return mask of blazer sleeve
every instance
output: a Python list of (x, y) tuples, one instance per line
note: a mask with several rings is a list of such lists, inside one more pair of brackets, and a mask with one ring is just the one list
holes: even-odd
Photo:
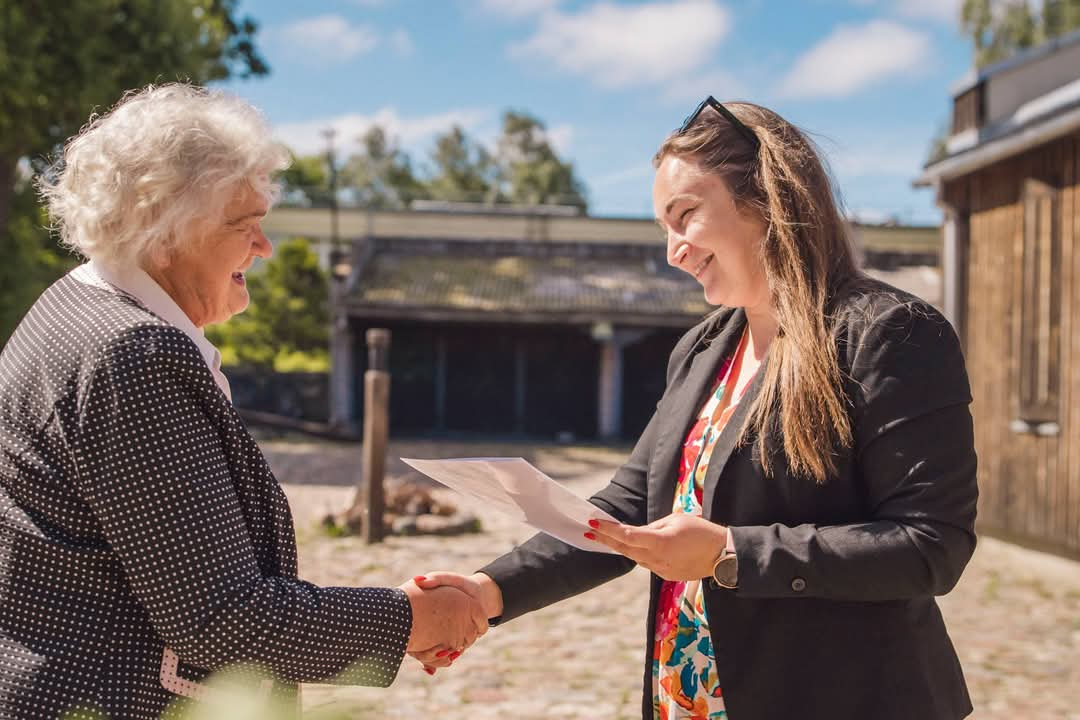
[(129, 586), (162, 639), (184, 662), (213, 671), (240, 662), (252, 664), (280, 680), (387, 686), (392, 682), (403, 658), (412, 623), (411, 606), (404, 592), (389, 588), (320, 587), (298, 580), (261, 572), (222, 447), (231, 439), (220, 435), (201, 401), (212, 387), (195, 347), (178, 329), (154, 327), (130, 330), (110, 344), (87, 379), (78, 414), (75, 444), (78, 492), (89, 507), (125, 572)]
[[(490, 576), (501, 589), (504, 611), (497, 622), (503, 622), (589, 590), (628, 572), (636, 565), (633, 561), (620, 555), (583, 551), (543, 533), (538, 533), (528, 541), (479, 570)], [(627, 462), (619, 468), (608, 485), (590, 498), (590, 502), (606, 511), (623, 523), (642, 526), (647, 522), (648, 474), (664, 400), (663, 396), (649, 423), (637, 442)], [(701, 337), (705, 323), (690, 331), (678, 342), (669, 359), (665, 397), (672, 387), (673, 378)]]
[(794, 527), (777, 525), (731, 528), (739, 561), (738, 595), (750, 597), (817, 597), (841, 600), (879, 601), (945, 594), (954, 587), (974, 550), (977, 485), (969, 383), (958, 338), (949, 323), (927, 304), (912, 302), (891, 305), (867, 324), (862, 334), (841, 347), (850, 362), (855, 474), (867, 516), (864, 522), (828, 526), (807, 524)]

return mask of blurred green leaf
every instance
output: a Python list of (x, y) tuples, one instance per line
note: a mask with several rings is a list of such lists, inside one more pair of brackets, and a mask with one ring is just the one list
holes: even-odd
[(258, 25), (248, 17), (237, 18), (239, 0), (0, 0), (0, 244), (5, 266), (0, 273), (0, 342), (6, 341), (16, 321), (41, 290), (73, 263), (61, 251), (53, 250), (42, 228), (45, 224), (28, 187), (16, 192), (18, 162), (28, 157), (39, 170), (62, 143), (86, 123), (92, 112), (104, 112), (127, 91), (154, 82), (186, 80), (200, 84), (225, 78), (264, 75), (270, 70), (252, 42)]
[(225, 323), (207, 328), (207, 336), (221, 351), (223, 364), (257, 367), (284, 372), (326, 372), (329, 368), (328, 341), (329, 314), (327, 274), (320, 268), (317, 257), (305, 238), (294, 238), (277, 245), (272, 258), (248, 274), (247, 283), (251, 302), (247, 310)]

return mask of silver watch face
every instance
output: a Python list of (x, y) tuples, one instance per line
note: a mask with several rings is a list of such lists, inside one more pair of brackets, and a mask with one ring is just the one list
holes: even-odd
[(738, 567), (736, 554), (732, 553), (724, 556), (717, 562), (713, 573), (715, 582), (725, 588), (735, 588), (737, 584)]

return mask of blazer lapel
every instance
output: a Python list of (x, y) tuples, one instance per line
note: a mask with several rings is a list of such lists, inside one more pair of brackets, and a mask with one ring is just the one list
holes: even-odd
[(651, 482), (648, 497), (648, 522), (671, 513), (684, 439), (699, 412), (724, 358), (735, 350), (745, 323), (745, 313), (741, 308), (735, 310), (728, 318), (724, 326), (705, 349), (692, 351), (691, 367), (669, 401), (664, 406), (661, 428), (650, 469)]
[(711, 519), (711, 510), (718, 481), (736, 446), (744, 423), (762, 387), (769, 357), (767, 351), (750, 384), (743, 395), (716, 442), (710, 456), (703, 487), (702, 508), (703, 517)]

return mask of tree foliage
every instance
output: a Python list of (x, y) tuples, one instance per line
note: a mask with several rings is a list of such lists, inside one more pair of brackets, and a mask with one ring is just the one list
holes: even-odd
[(76, 264), (77, 258), (61, 248), (53, 241), (45, 227), (47, 220), (45, 212), (38, 204), (32, 187), (24, 177), (18, 184), (12, 197), (12, 215), (7, 232), (0, 237), (0, 252), (4, 260), (0, 264), (0, 347), (4, 344), (28, 308), (48, 285)]
[(430, 159), (433, 166), (433, 173), (427, 184), (431, 195), (435, 199), (454, 201), (493, 202), (498, 199), (499, 169), (496, 164), (495, 159), (485, 147), (468, 136), (460, 126), (455, 125), (447, 132), (437, 138)]
[(976, 67), (982, 67), (1004, 59), (1017, 52), (1076, 29), (1080, 27), (1080, 0), (1042, 0), (1037, 13), (1027, 0), (964, 0), (961, 10), (961, 29), (973, 42)]
[(207, 336), (221, 351), (224, 364), (250, 366), (281, 371), (322, 371), (328, 368), (328, 337), (329, 317), (328, 280), (307, 240), (303, 238), (294, 238), (276, 245), (274, 257), (246, 277), (251, 302), (248, 308), (225, 323), (208, 328)]
[(498, 143), (499, 163), (506, 179), (508, 194), (513, 202), (529, 204), (557, 204), (574, 205), (584, 208), (586, 204), (584, 186), (576, 176), (571, 163), (560, 160), (551, 144), (545, 127), (539, 119), (522, 112), (507, 111), (504, 115), (502, 133)]
[(361, 150), (349, 158), (340, 174), (342, 184), (357, 191), (360, 200), (365, 206), (380, 209), (405, 209), (413, 199), (430, 196), (428, 188), (414, 173), (410, 157), (398, 147), (380, 126), (373, 126), (360, 138)]
[[(573, 164), (561, 159), (551, 143), (546, 128), (540, 120), (524, 112), (507, 111), (503, 117), (501, 132), (491, 150), (457, 124), (436, 137), (426, 163), (418, 167), (381, 127), (374, 126), (361, 137), (359, 151), (348, 158), (338, 174), (339, 187), (352, 193), (360, 205), (377, 209), (404, 209), (416, 198), (489, 204), (508, 203), (523, 205), (558, 204), (587, 207), (585, 186), (575, 174)], [(324, 206), (322, 179), (327, 171), (327, 155), (300, 157), (298, 163), (322, 168), (318, 183), (315, 174), (287, 171), (283, 178), (287, 188), (286, 198), (303, 191), (311, 205)]]
[(237, 16), (237, 0), (0, 0), (0, 252), (13, 279), (0, 286), (4, 304), (0, 330), (0, 341), (5, 341), (12, 328), (8, 315), (20, 316), (42, 287), (66, 266), (64, 256), (48, 249), (49, 240), (31, 190), (24, 186), (16, 192), (17, 166), (21, 159), (32, 158), (35, 167), (86, 122), (91, 113), (107, 110), (127, 90), (155, 82), (188, 80), (199, 84), (234, 76), (264, 75), (269, 70), (253, 44), (257, 24), (249, 18)]

